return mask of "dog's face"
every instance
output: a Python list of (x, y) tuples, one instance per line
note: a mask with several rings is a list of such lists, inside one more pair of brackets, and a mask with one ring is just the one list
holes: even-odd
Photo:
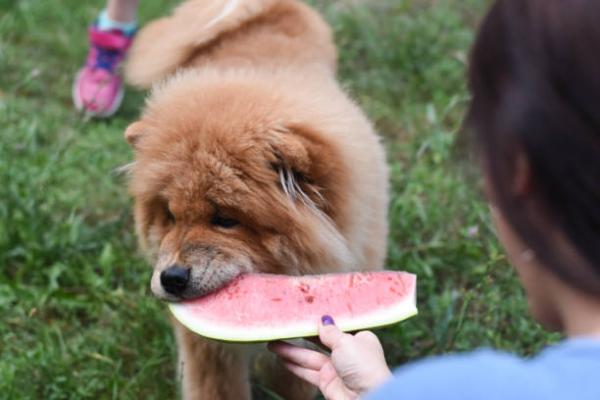
[(212, 93), (203, 92), (195, 97), (183, 88), (178, 92), (170, 92), (150, 101), (144, 117), (130, 126), (125, 136), (135, 149), (135, 161), (130, 168), (130, 189), (135, 201), (135, 217), (138, 234), (154, 265), (151, 287), (156, 296), (169, 302), (201, 296), (220, 287), (243, 272), (260, 272), (294, 274), (317, 272), (326, 266), (330, 269), (349, 261), (350, 255), (337, 226), (336, 206), (341, 200), (344, 182), (343, 170), (334, 151), (313, 126), (288, 122), (277, 113), (278, 104), (265, 93), (232, 87), (215, 87)]

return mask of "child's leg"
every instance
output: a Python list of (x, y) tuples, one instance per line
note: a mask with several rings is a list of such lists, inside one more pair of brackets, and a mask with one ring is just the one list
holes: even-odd
[(132, 40), (137, 27), (136, 17), (139, 0), (108, 0), (107, 7), (99, 16), (95, 22), (89, 29), (90, 48), (85, 66), (78, 73), (73, 88), (73, 96), (76, 108), (92, 116), (99, 117), (108, 117), (115, 113), (120, 105), (123, 95), (123, 83), (119, 71), (119, 67)]

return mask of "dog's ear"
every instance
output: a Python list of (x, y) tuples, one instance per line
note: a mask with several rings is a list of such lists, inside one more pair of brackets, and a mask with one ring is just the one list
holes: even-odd
[(145, 133), (146, 129), (144, 123), (140, 121), (136, 121), (129, 125), (125, 131), (124, 135), (125, 139), (129, 144), (129, 145), (135, 149), (137, 144), (139, 140)]
[[(334, 147), (327, 143), (320, 134), (310, 127), (302, 125), (293, 125), (277, 131), (276, 139), (272, 145), (276, 159), (274, 166), (279, 175), (280, 185), (287, 196), (294, 200), (298, 200), (322, 209), (328, 202), (325, 195), (325, 190), (331, 188), (336, 185), (337, 176), (340, 170), (338, 163), (338, 158), (334, 151)], [(326, 191), (331, 193), (331, 189)]]
[(286, 168), (287, 169), (292, 170), (296, 173), (307, 173), (310, 167), (310, 155), (305, 142), (302, 138), (295, 135), (289, 129), (279, 129), (273, 142), (272, 143), (274, 154), (277, 160), (276, 167)]

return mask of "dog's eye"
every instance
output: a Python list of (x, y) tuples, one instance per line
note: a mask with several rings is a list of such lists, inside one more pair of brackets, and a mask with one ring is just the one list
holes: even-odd
[(167, 222), (171, 224), (175, 224), (176, 220), (176, 219), (173, 213), (167, 207), (165, 213), (166, 211), (166, 216)]
[(211, 224), (220, 227), (229, 229), (235, 227), (239, 225), (239, 221), (238, 221), (234, 219), (225, 217), (218, 214), (216, 214), (212, 217)]

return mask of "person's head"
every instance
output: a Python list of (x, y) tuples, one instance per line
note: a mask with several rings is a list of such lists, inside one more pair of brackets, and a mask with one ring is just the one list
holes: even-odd
[(475, 135), (475, 142), (482, 162), (488, 197), (497, 213), (496, 220), (501, 239), (525, 286), (534, 316), (549, 327), (562, 328), (550, 306), (552, 293), (540, 285), (548, 276), (588, 296), (600, 298), (600, 0), (497, 0), (483, 23), (472, 52), (469, 78), (472, 97), (467, 124)]

